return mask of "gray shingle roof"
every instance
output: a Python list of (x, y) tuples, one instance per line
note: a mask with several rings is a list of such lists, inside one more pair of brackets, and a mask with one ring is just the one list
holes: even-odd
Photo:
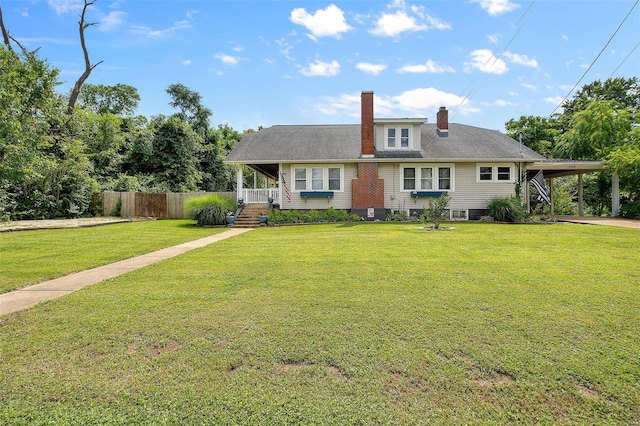
[[(264, 129), (246, 136), (241, 140), (227, 157), (227, 162), (252, 163), (322, 161), (334, 161), (356, 160), (360, 158), (360, 149), (361, 125), (279, 125)], [(519, 143), (500, 132), (466, 125), (451, 123), (446, 136), (436, 130), (436, 124), (423, 124), (421, 131), (421, 151), (401, 152), (376, 152), (376, 159), (416, 159), (420, 158), (438, 160), (510, 159), (541, 160), (546, 158), (522, 145), (522, 157)]]

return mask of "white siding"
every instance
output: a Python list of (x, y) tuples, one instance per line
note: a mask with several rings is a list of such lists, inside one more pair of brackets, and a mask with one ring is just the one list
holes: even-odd
[(342, 191), (334, 191), (334, 197), (330, 198), (309, 198), (305, 199), (301, 197), (299, 192), (294, 191), (294, 177), (293, 164), (281, 164), (282, 170), (286, 172), (286, 181), (291, 193), (291, 202), (288, 202), (283, 190), (280, 209), (290, 209), (311, 210), (309, 209), (322, 210), (331, 207), (335, 209), (350, 209), (352, 199), (351, 180), (357, 176), (357, 167), (355, 163), (323, 165), (315, 164), (308, 164), (296, 163), (295, 166), (312, 167), (328, 167), (326, 166), (336, 167), (343, 166)]
[[(454, 181), (453, 185), (455, 189), (451, 194), (452, 198), (450, 204), (450, 209), (485, 209), (492, 198), (497, 197), (505, 197), (515, 195), (515, 183), (482, 182), (478, 183), (476, 177), (476, 163), (454, 163)], [(401, 191), (402, 180), (400, 163), (391, 164), (380, 164), (379, 171), (379, 176), (384, 179), (385, 195), (385, 208), (397, 210), (412, 209), (422, 209), (427, 203), (429, 198), (412, 198), (410, 192)], [(514, 173), (518, 173), (514, 163)], [(437, 163), (424, 163), (431, 165), (437, 165)]]

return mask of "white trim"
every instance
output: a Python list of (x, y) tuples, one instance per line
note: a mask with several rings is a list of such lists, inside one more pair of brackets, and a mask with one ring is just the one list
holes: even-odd
[[(344, 164), (314, 164), (294, 164), (290, 165), (291, 175), (292, 176), (290, 186), (291, 193), (299, 193), (303, 191), (331, 191), (340, 193), (345, 191), (344, 174)], [(312, 189), (312, 168), (323, 168), (323, 189)], [(340, 190), (333, 189), (329, 189), (329, 169), (340, 169)], [(306, 174), (305, 179), (306, 185), (306, 189), (296, 189), (295, 169), (306, 169)]]
[[(506, 163), (476, 163), (476, 183), (515, 183), (515, 169), (514, 164)], [(480, 180), (480, 168), (491, 167), (491, 180)], [(509, 167), (509, 180), (498, 180), (498, 175), (499, 177), (498, 170), (503, 167)]]
[[(413, 144), (413, 129), (411, 125), (385, 125), (383, 133), (383, 145), (385, 151), (399, 151), (412, 150)], [(389, 140), (388, 131), (393, 128), (396, 132), (395, 139), (395, 146), (392, 147), (388, 146), (388, 138)], [(401, 146), (402, 134), (402, 130), (406, 129), (408, 133), (408, 142), (407, 146)]]
[[(402, 163), (399, 168), (399, 191), (402, 193), (409, 193), (413, 191), (436, 191), (455, 192), (455, 163)], [(419, 187), (421, 177), (420, 168), (431, 168), (433, 171), (432, 176), (434, 188), (428, 189), (423, 189)], [(416, 170), (415, 176), (416, 188), (414, 189), (404, 189), (404, 170), (408, 168)], [(450, 168), (450, 189), (440, 189), (439, 184), (439, 168)]]

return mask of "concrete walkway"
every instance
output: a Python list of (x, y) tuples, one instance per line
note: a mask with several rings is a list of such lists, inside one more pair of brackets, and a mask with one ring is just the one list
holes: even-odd
[(574, 216), (561, 216), (557, 215), (552, 217), (559, 221), (586, 224), (609, 226), (636, 229), (640, 229), (640, 220), (620, 218), (618, 217), (608, 217)]
[(142, 268), (146, 266), (187, 252), (252, 230), (251, 228), (233, 228), (221, 233), (156, 251), (107, 265), (76, 273), (40, 283), (11, 292), (0, 294), (0, 315), (5, 315), (22, 310), (44, 301), (66, 295), (87, 286)]

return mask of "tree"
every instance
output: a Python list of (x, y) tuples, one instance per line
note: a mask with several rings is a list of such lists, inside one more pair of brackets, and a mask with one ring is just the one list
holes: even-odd
[(179, 117), (192, 126), (196, 132), (205, 137), (209, 127), (209, 120), (212, 114), (211, 110), (204, 106), (201, 102), (202, 97), (199, 93), (180, 83), (169, 85), (166, 91), (172, 99), (169, 103), (171, 107), (180, 109)]
[(198, 135), (185, 123), (173, 115), (163, 123), (154, 131), (153, 142), (153, 155), (150, 161), (151, 169), (158, 181), (164, 183), (171, 191), (182, 192), (195, 191), (200, 180), (197, 170), (195, 153), (197, 149)]
[(552, 155), (556, 137), (559, 133), (555, 121), (543, 117), (535, 116), (521, 116), (518, 120), (512, 119), (505, 124), (507, 131), (507, 135), (512, 138), (521, 141), (523, 145), (543, 155), (548, 157)]
[(97, 114), (112, 114), (118, 116), (130, 116), (134, 114), (140, 101), (140, 97), (136, 88), (125, 84), (117, 84), (112, 86), (104, 85), (95, 85), (87, 83), (83, 85), (79, 98), (81, 105), (85, 108)]
[(434, 229), (439, 229), (440, 223), (448, 217), (448, 207), (451, 197), (447, 191), (435, 199), (430, 199), (427, 206), (424, 206), (424, 211), (420, 219), (425, 223), (433, 223)]

